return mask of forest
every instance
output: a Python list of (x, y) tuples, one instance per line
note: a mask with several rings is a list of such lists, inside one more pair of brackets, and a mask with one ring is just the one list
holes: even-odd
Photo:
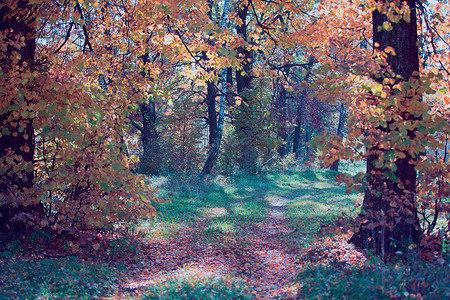
[(0, 7), (0, 299), (450, 299), (450, 72), (450, 2), (443, 0), (1, 0)]

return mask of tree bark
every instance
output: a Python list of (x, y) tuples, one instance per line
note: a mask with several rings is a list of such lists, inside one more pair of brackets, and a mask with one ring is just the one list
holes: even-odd
[(303, 124), (303, 120), (304, 102), (305, 100), (303, 99), (304, 93), (301, 93), (299, 98), (301, 104), (297, 107), (296, 126), (294, 130), (293, 145), (293, 152), (297, 160), (299, 157), (300, 144), (301, 132)]
[[(297, 109), (296, 123), (296, 127), (294, 132), (293, 145), (293, 153), (295, 154), (295, 158), (298, 159), (300, 158), (300, 153), (299, 153), (301, 146), (300, 142), (302, 129), (303, 129), (305, 136), (305, 147), (308, 140), (308, 125), (305, 121), (305, 116), (303, 112), (308, 110), (306, 99), (308, 91), (305, 87), (298, 96), (299, 102)], [(308, 82), (312, 74), (312, 68), (316, 60), (314, 56), (310, 56), (308, 62), (305, 67), (305, 69), (307, 72), (303, 80), (304, 82)], [(305, 128), (303, 128), (303, 124), (305, 124)]]
[[(367, 183), (363, 205), (364, 212), (360, 215), (362, 221), (358, 231), (352, 236), (351, 240), (357, 247), (368, 250), (377, 255), (381, 255), (385, 260), (397, 252), (405, 252), (411, 244), (419, 244), (421, 233), (415, 200), (416, 184), (416, 172), (414, 164), (415, 158), (407, 151), (403, 151), (405, 157), (395, 159), (396, 169), (394, 173), (395, 177), (383, 175), (390, 171), (385, 168), (380, 168), (374, 165), (379, 157), (388, 151), (377, 144), (368, 147), (366, 179)], [(384, 23), (389, 21), (386, 15), (377, 10), (372, 12), (373, 24), (373, 38), (374, 46), (382, 51), (388, 47), (393, 47), (395, 55), (391, 52), (387, 57), (387, 62), (394, 74), (390, 75), (386, 69), (375, 78), (381, 83), (384, 77), (388, 76), (395, 79), (397, 83), (418, 77), (419, 64), (416, 11), (416, 0), (407, 0), (406, 2), (410, 9), (410, 23), (402, 19), (397, 23), (391, 22), (392, 30), (381, 29)], [(404, 110), (400, 114), (404, 121), (414, 121), (414, 116)], [(417, 101), (417, 94), (411, 98), (406, 97), (402, 99), (403, 103), (407, 108), (413, 101)], [(385, 128), (376, 128), (381, 132), (389, 137), (390, 129), (389, 125)], [(415, 139), (415, 129), (408, 131), (408, 139)], [(379, 4), (390, 4), (380, 0)]]
[[(338, 138), (342, 141), (344, 125), (345, 125), (345, 118), (346, 120), (345, 111), (345, 104), (343, 103), (342, 102), (340, 107), (339, 114), (339, 119), (337, 129), (337, 134)], [(330, 168), (331, 172), (332, 171), (338, 172), (339, 166), (339, 157), (338, 159), (334, 161)]]
[[(19, 215), (23, 216), (36, 213), (43, 215), (43, 207), (40, 202), (30, 201), (31, 195), (22, 196), (33, 187), (34, 171), (34, 163), (35, 135), (33, 127), (33, 119), (26, 116), (30, 114), (24, 107), (30, 105), (32, 100), (18, 94), (12, 95), (12, 89), (1, 93), (0, 118), (0, 153), (1, 161), (0, 198), (0, 231), (13, 235), (22, 234), (26, 227), (26, 221), (22, 219), (15, 223), (10, 220)], [(6, 47), (0, 58), (2, 73), (6, 75), (6, 86), (17, 84), (9, 81), (9, 72), (18, 67), (21, 72), (32, 71), (35, 57), (36, 44), (35, 30), (33, 26), (35, 6), (27, 1), (18, 1), (16, 7), (12, 9), (5, 3), (0, 9), (0, 32), (6, 35), (3, 41), (24, 39), (25, 45), (18, 49), (11, 45)], [(31, 88), (31, 83), (26, 83), (16, 89), (27, 89)], [(18, 61), (13, 61), (14, 51), (20, 55)], [(7, 158), (13, 158), (12, 162), (6, 162)]]
[[(237, 92), (241, 99), (241, 103), (238, 114), (235, 121), (235, 126), (237, 134), (239, 151), (237, 161), (241, 170), (252, 175), (257, 173), (257, 163), (258, 153), (253, 141), (254, 141), (253, 128), (255, 122), (258, 122), (254, 118), (254, 100), (251, 94), (251, 88), (252, 78), (251, 73), (252, 69), (253, 55), (252, 51), (248, 49), (247, 45), (242, 45), (237, 49), (238, 57), (242, 57), (242, 70), (236, 70), (236, 82)], [(238, 17), (241, 21), (241, 25), (236, 26), (237, 33), (248, 43), (247, 25), (248, 9), (248, 5), (238, 7)]]
[(157, 124), (157, 119), (155, 103), (150, 100), (148, 102), (144, 102), (139, 105), (143, 120), (142, 123), (142, 128), (138, 128), (141, 132), (141, 136), (143, 151), (140, 162), (139, 168), (141, 173), (146, 174), (156, 174), (160, 169), (160, 149), (158, 141)]
[[(199, 177), (203, 177), (210, 174), (216, 160), (218, 156), (222, 139), (224, 122), (226, 101), (227, 93), (227, 85), (231, 85), (232, 81), (231, 73), (230, 68), (226, 68), (222, 70), (220, 82), (221, 84), (221, 91), (219, 109), (219, 117), (216, 123), (215, 100), (215, 93), (214, 96), (214, 116), (213, 120), (209, 120), (216, 124), (214, 132), (213, 130), (212, 142), (211, 139), (211, 131), (210, 134), (210, 150), (209, 148), (207, 159), (201, 172)], [(223, 30), (226, 26), (226, 21), (228, 14), (228, 10), (229, 0), (225, 0), (224, 5), (223, 12), (221, 20), (221, 27)], [(208, 93), (209, 91), (209, 81), (208, 83)], [(208, 117), (211, 117), (210, 113)]]
[[(289, 152), (289, 145), (288, 141), (287, 141), (290, 135), (287, 130), (286, 128), (280, 128), (280, 129), (278, 133), (283, 140), (283, 144), (280, 145), (277, 150), (280, 157), (282, 158), (286, 156)], [(287, 110), (287, 104), (286, 100), (287, 96), (287, 92), (283, 85), (281, 83), (280, 90), (278, 101), (280, 112), (280, 114), (283, 121), (287, 118), (286, 108)]]
[(216, 100), (216, 96), (217, 94), (214, 83), (208, 80), (207, 85), (207, 91), (206, 100), (208, 116), (207, 118), (207, 122), (209, 130), (209, 137), (208, 141), (210, 147), (213, 147), (215, 138), (217, 133), (217, 123)]

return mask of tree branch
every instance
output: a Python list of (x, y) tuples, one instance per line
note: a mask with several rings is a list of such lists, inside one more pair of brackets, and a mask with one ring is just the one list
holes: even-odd
[(142, 132), (144, 131), (144, 128), (137, 123), (132, 119), (130, 119), (130, 123), (137, 129)]
[(58, 53), (61, 49), (66, 43), (70, 37), (71, 31), (74, 24), (75, 23), (71, 22), (68, 30), (66, 34), (65, 38), (63, 42), (53, 53), (54, 54)]
[[(92, 44), (91, 46), (89, 35), (86, 24), (85, 22), (82, 26), (85, 39), (83, 47), (83, 52), (85, 51), (86, 47), (87, 45), (89, 49), (91, 51), (93, 51)], [(76, 8), (80, 14), (81, 15), (81, 19), (85, 20), (81, 7), (78, 1), (76, 4)]]

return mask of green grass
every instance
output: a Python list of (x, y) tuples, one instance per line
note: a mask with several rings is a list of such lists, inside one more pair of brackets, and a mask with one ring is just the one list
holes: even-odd
[(150, 287), (141, 299), (165, 299), (169, 300), (186, 299), (233, 299), (253, 299), (255, 296), (248, 291), (243, 281), (235, 280), (220, 280), (210, 279), (205, 281), (195, 280), (172, 280)]
[(43, 259), (39, 260), (31, 259), (15, 259), (2, 261), (0, 265), (0, 299), (65, 299), (69, 298), (78, 299), (90, 299), (100, 296), (106, 296), (112, 293), (116, 284), (119, 270), (106, 264), (92, 263), (80, 260), (74, 257), (68, 257), (57, 259)]
[[(320, 223), (332, 221), (342, 212), (349, 214), (355, 213), (355, 202), (359, 194), (346, 195), (344, 185), (336, 186), (334, 177), (336, 173), (328, 171), (309, 171), (293, 171), (278, 172), (255, 176), (240, 176), (230, 179), (223, 177), (219, 180), (200, 181), (196, 178), (181, 178), (168, 180), (166, 185), (162, 186), (159, 196), (163, 198), (170, 198), (172, 202), (157, 204), (157, 209), (160, 213), (157, 219), (144, 223), (141, 227), (141, 231), (149, 233), (160, 232), (162, 238), (169, 238), (174, 230), (172, 224), (183, 224), (188, 226), (201, 218), (219, 219), (226, 218), (227, 225), (236, 229), (238, 224), (254, 223), (262, 220), (266, 217), (271, 205), (278, 205), (281, 201), (288, 218), (292, 219), (294, 224), (310, 224), (311, 219), (315, 221), (310, 228), (295, 228), (304, 231), (316, 231)], [(165, 228), (157, 231), (156, 228)]]
[(165, 203), (157, 204), (157, 210), (161, 213), (156, 220), (144, 221), (138, 230), (148, 238), (169, 240), (177, 231), (180, 226), (192, 226), (199, 219), (204, 219), (210, 223), (207, 229), (196, 238), (205, 242), (222, 244), (225, 236), (244, 238), (249, 225), (263, 221), (267, 215), (272, 205), (283, 205), (283, 210), (291, 225), (293, 234), (280, 236), (280, 239), (289, 244), (289, 248), (304, 248), (314, 244), (315, 236), (321, 225), (332, 222), (341, 214), (356, 215), (356, 209), (355, 202), (363, 197), (358, 192), (350, 195), (345, 194), (345, 185), (337, 186), (335, 180), (336, 173), (328, 170), (307, 171), (299, 171), (271, 172), (256, 176), (248, 176), (242, 175), (231, 178), (219, 177), (205, 181), (194, 178), (172, 178), (166, 181), (156, 177), (154, 181), (167, 182), (161, 186), (159, 196), (163, 198), (170, 198), (172, 203)]
[(416, 262), (406, 265), (389, 265), (375, 264), (359, 269), (353, 269), (353, 270), (331, 265), (309, 265), (299, 274), (298, 278), (300, 286), (300, 292), (302, 299), (413, 299), (417, 298), (422, 299), (449, 299), (450, 295), (450, 281), (449, 274), (450, 270), (449, 261), (437, 263), (426, 263)]

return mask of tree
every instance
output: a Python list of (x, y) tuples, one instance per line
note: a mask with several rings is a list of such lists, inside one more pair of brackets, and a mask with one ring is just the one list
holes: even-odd
[[(339, 112), (339, 117), (337, 126), (337, 130), (336, 135), (341, 139), (343, 138), (343, 134), (345, 122), (345, 117), (346, 119), (345, 112), (345, 103), (341, 103), (340, 105)], [(330, 168), (330, 170), (337, 172), (338, 172), (339, 168), (339, 159), (336, 159), (333, 163)]]
[[(0, 123), (1, 131), (0, 136), (1, 178), (0, 183), (0, 232), (5, 235), (12, 226), (11, 234), (20, 233), (26, 220), (23, 216), (30, 216), (35, 213), (41, 216), (43, 212), (42, 205), (35, 201), (32, 189), (34, 181), (34, 164), (35, 134), (33, 126), (34, 113), (31, 108), (37, 99), (26, 92), (33, 84), (35, 66), (36, 34), (34, 25), (38, 3), (30, 3), (26, 0), (9, 3), (4, 3), (0, 8), (0, 31), (2, 35), (1, 44), (6, 46), (0, 53), (1, 90)], [(16, 215), (22, 215), (21, 221), (14, 224), (10, 222)], [(29, 200), (22, 202), (20, 198), (29, 198)]]
[(160, 171), (160, 158), (161, 152), (158, 138), (159, 136), (157, 130), (157, 112), (155, 102), (151, 99), (149, 100), (144, 100), (138, 104), (140, 112), (142, 116), (142, 126), (133, 121), (132, 124), (140, 131), (143, 151), (140, 160), (138, 171), (145, 174), (153, 174)]
[[(209, 145), (210, 143), (210, 149), (208, 153), (207, 159), (201, 172), (200, 176), (209, 175), (213, 167), (214, 163), (218, 156), (222, 139), (224, 122), (227, 91), (227, 69), (223, 68), (221, 72), (220, 83), (221, 88), (220, 91), (220, 102), (219, 106), (218, 121), (216, 118), (215, 99), (216, 95), (214, 86), (209, 81), (207, 84), (208, 121), (210, 132)], [(225, 0), (221, 20), (221, 30), (225, 29), (226, 21), (228, 13), (229, 0)]]
[[(372, 11), (373, 33), (373, 40), (375, 52), (386, 52), (386, 58), (379, 72), (374, 75), (377, 81), (385, 86), (389, 93), (386, 97), (396, 97), (395, 85), (401, 95), (397, 98), (401, 105), (394, 119), (389, 120), (369, 133), (371, 142), (367, 148), (367, 169), (366, 174), (367, 188), (364, 195), (362, 222), (358, 232), (350, 239), (358, 247), (371, 250), (378, 254), (384, 255), (406, 250), (410, 244), (419, 245), (421, 233), (417, 212), (416, 191), (416, 178), (415, 162), (418, 156), (393, 144), (387, 150), (382, 142), (396, 133), (392, 129), (397, 127), (397, 122), (409, 123), (413, 124), (419, 118), (413, 113), (415, 103), (421, 101), (421, 93), (413, 88), (407, 91), (406, 83), (419, 82), (419, 61), (416, 12), (416, 0), (407, 0), (401, 20), (394, 19), (388, 15), (391, 5), (396, 3), (389, 1), (377, 1), (377, 7)], [(398, 152), (391, 169), (378, 163), (382, 157), (388, 156), (396, 147)], [(407, 138), (415, 140), (418, 129), (414, 126), (407, 131)], [(377, 100), (378, 96), (374, 95), (374, 102), (383, 105), (383, 101)], [(405, 90), (401, 91), (398, 87)]]
[(238, 57), (241, 58), (241, 68), (236, 73), (236, 87), (238, 96), (241, 98), (241, 104), (239, 107), (239, 111), (234, 121), (239, 145), (238, 162), (240, 169), (247, 173), (254, 174), (257, 172), (257, 161), (258, 155), (257, 150), (253, 142), (255, 138), (252, 128), (254, 125), (254, 104), (255, 100), (252, 94), (252, 65), (254, 58), (254, 54), (250, 46), (250, 42), (248, 37), (249, 15), (249, 9), (250, 3), (244, 2), (238, 4), (237, 13), (237, 19), (236, 33), (242, 38), (245, 43), (237, 49)]
[[(361, 248), (387, 259), (398, 253), (425, 246), (426, 242), (425, 231), (430, 234), (438, 215), (450, 207), (441, 200), (448, 192), (448, 177), (438, 170), (447, 170), (447, 165), (441, 160), (434, 159), (430, 154), (436, 151), (445, 151), (446, 133), (448, 129), (448, 113), (438, 113), (429, 95), (438, 92), (444, 93), (448, 89), (442, 88), (447, 62), (436, 50), (448, 49), (448, 45), (441, 35), (443, 16), (438, 12), (446, 9), (439, 9), (429, 13), (415, 1), (402, 2), (380, 1), (368, 3), (364, 9), (354, 7), (352, 3), (333, 1), (333, 5), (341, 8), (337, 13), (331, 12), (331, 20), (319, 19), (315, 27), (317, 31), (326, 24), (334, 36), (324, 40), (333, 46), (333, 61), (325, 61), (322, 55), (317, 55), (329, 76), (317, 75), (316, 85), (321, 86), (325, 97), (342, 99), (346, 106), (348, 114), (348, 135), (342, 140), (334, 134), (330, 139), (324, 135), (317, 139), (318, 150), (322, 151), (325, 164), (329, 166), (337, 159), (367, 160), (367, 174), (360, 173), (355, 176), (344, 174), (337, 175), (338, 181), (347, 183), (347, 192), (364, 189), (363, 209), (359, 217), (361, 224), (351, 241)], [(422, 64), (421, 70), (418, 49), (419, 40), (428, 45), (421, 48), (433, 49), (432, 67)], [(352, 15), (371, 21), (371, 35), (365, 33), (366, 26), (349, 26)], [(416, 13), (417, 5), (421, 7), (424, 29), (418, 30)], [(433, 26), (428, 18), (434, 19)], [(346, 95), (338, 97), (330, 95)]]
[[(155, 199), (143, 179), (130, 173), (134, 160), (124, 154), (121, 135), (130, 103), (136, 97), (130, 97), (130, 80), (136, 86), (149, 84), (129, 75), (130, 60), (143, 54), (139, 46), (128, 50), (129, 32), (117, 30), (116, 21), (122, 16), (129, 16), (135, 3), (124, 5), (111, 2), (100, 9), (98, 2), (66, 2), (62, 4), (44, 0), (1, 3), (0, 11), (3, 48), (0, 52), (1, 72), (1, 150), (1, 223), (2, 237), (16, 230), (13, 226), (18, 226), (17, 234), (26, 234), (26, 227), (51, 231), (72, 233), (78, 230), (103, 228), (119, 220), (131, 220), (139, 216), (151, 217), (154, 212), (151, 202)], [(111, 84), (105, 92), (99, 85), (100, 75), (107, 76)], [(147, 19), (147, 25), (156, 19)], [(123, 77), (116, 81), (114, 76)]]

